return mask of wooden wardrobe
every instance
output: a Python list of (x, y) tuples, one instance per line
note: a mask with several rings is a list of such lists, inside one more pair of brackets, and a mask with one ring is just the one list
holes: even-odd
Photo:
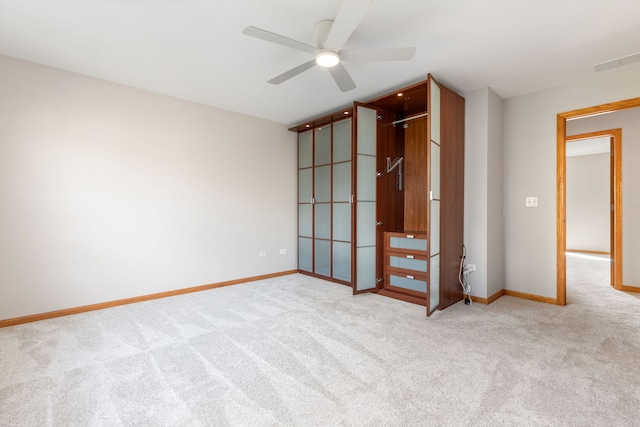
[(299, 158), (298, 239), (299, 272), (352, 286), (354, 294), (373, 292), (426, 306), (427, 315), (460, 301), (464, 297), (458, 278), (463, 246), (464, 178), (464, 98), (439, 83), (430, 74), (425, 81), (365, 102), (354, 102), (354, 106), (291, 128), (298, 133)]

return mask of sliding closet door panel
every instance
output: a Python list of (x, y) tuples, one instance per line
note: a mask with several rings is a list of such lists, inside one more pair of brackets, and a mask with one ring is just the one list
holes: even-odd
[(431, 158), (430, 162), (431, 166), (431, 182), (432, 198), (439, 200), (440, 198), (440, 147), (437, 143), (431, 142), (431, 150), (430, 154)]
[(314, 252), (314, 263), (315, 273), (321, 275), (329, 277), (331, 276), (331, 242), (328, 240), (323, 240), (315, 239)]
[(377, 152), (377, 109), (359, 105), (357, 108), (357, 153), (369, 155), (375, 157)]
[(298, 208), (299, 212), (298, 219), (298, 267), (300, 271), (313, 272), (313, 208), (312, 204), (313, 192), (313, 131), (309, 130), (298, 134)]
[(357, 197), (358, 201), (376, 201), (376, 158), (373, 156), (357, 154), (357, 160), (358, 164), (357, 169)]
[(299, 237), (298, 247), (299, 269), (305, 271), (309, 272), (313, 272), (313, 241), (311, 238), (307, 238)]
[(313, 133), (310, 129), (309, 131), (303, 132), (299, 134), (299, 162), (298, 169), (307, 168), (313, 166)]
[(440, 148), (435, 142), (431, 142), (431, 156), (430, 160), (431, 170), (431, 189), (432, 199), (430, 203), (430, 254), (432, 257), (440, 253), (440, 216), (441, 212), (440, 193)]
[(351, 225), (352, 221), (351, 210), (351, 204), (347, 203), (333, 203), (333, 240), (348, 242), (352, 241), (351, 240), (352, 229)]
[(299, 169), (298, 187), (299, 197), (298, 203), (310, 203), (313, 196), (313, 184), (312, 186), (313, 178), (313, 169)]
[(315, 213), (314, 219), (315, 227), (315, 238), (324, 239), (331, 239), (331, 203), (317, 203), (314, 205)]
[(343, 163), (338, 163), (333, 165), (333, 202), (349, 202), (351, 195), (351, 162), (345, 162)]
[(304, 237), (313, 237), (312, 204), (299, 204), (299, 236)]
[(436, 82), (431, 79), (430, 82), (430, 89), (429, 87), (431, 101), (429, 114), (430, 114), (431, 137), (431, 141), (440, 144), (441, 128), (441, 105), (440, 88)]
[(349, 282), (351, 281), (351, 244), (349, 243), (333, 241), (333, 277), (342, 280)]
[(432, 257), (440, 253), (440, 201), (434, 200), (430, 202), (430, 244), (429, 250)]
[(331, 165), (315, 167), (314, 192), (314, 198), (316, 203), (331, 202)]
[(352, 149), (351, 140), (351, 134), (352, 130), (351, 125), (351, 119), (349, 118), (333, 124), (333, 163), (337, 163), (351, 160), (351, 153)]
[(314, 165), (325, 165), (331, 163), (331, 125), (324, 126), (314, 129), (315, 139), (315, 154)]
[(430, 275), (427, 308), (427, 316), (432, 313), (440, 306), (440, 223), (441, 213), (440, 190), (441, 153), (440, 152), (441, 130), (441, 92), (440, 88), (436, 82), (430, 78), (429, 81), (429, 136), (430, 140), (429, 145), (430, 186), (431, 198), (429, 210), (430, 268)]
[(333, 278), (351, 283), (352, 275), (352, 249), (351, 245), (352, 225), (352, 208), (351, 199), (352, 193), (352, 119), (349, 118), (333, 123), (333, 155), (332, 228), (332, 244)]
[(356, 286), (354, 287), (354, 291), (360, 291), (373, 290), (377, 288), (376, 279), (376, 246), (371, 247), (358, 247), (356, 250), (357, 276)]
[(429, 306), (431, 309), (430, 315), (440, 304), (440, 255), (437, 255), (430, 258), (430, 268), (429, 291)]
[(376, 185), (377, 175), (376, 164), (377, 142), (377, 109), (362, 105), (356, 104), (356, 141), (355, 145), (356, 161), (356, 270), (354, 293), (373, 290), (377, 289), (376, 240)]
[(357, 246), (360, 247), (376, 246), (376, 206), (375, 202), (358, 202), (358, 218), (356, 227), (357, 229)]

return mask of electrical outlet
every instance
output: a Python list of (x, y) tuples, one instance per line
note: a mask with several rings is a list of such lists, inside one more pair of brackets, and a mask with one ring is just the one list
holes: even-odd
[(526, 205), (526, 207), (538, 207), (538, 197), (526, 197), (525, 203)]
[(280, 249), (280, 254), (282, 255), (287, 254), (287, 249)]
[(267, 252), (265, 251), (260, 251), (259, 254), (260, 257), (265, 257), (267, 256)]

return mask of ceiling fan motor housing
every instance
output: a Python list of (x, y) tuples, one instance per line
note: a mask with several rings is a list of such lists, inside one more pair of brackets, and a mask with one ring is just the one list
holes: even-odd
[(330, 51), (321, 51), (316, 57), (316, 63), (320, 66), (328, 68), (335, 66), (340, 62), (340, 58), (338, 54), (334, 52)]

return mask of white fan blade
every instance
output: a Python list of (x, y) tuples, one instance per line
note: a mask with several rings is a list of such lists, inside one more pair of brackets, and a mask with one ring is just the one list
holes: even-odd
[(414, 57), (416, 50), (413, 46), (408, 48), (377, 48), (363, 49), (343, 50), (339, 52), (339, 55), (342, 60), (349, 61), (399, 61), (410, 60)]
[(368, 10), (371, 5), (371, 0), (343, 0), (342, 4), (324, 45), (325, 49), (337, 52), (341, 49), (358, 25)]
[(268, 83), (276, 85), (281, 83), (311, 68), (316, 65), (315, 58), (309, 61), (298, 66), (275, 77), (269, 80)]
[(347, 71), (341, 63), (340, 63), (335, 66), (328, 68), (329, 71), (336, 83), (343, 93), (356, 88), (356, 86), (353, 80)]
[(320, 51), (317, 48), (299, 41), (255, 27), (249, 26), (242, 31), (243, 34), (260, 39), (270, 42), (306, 52), (316, 54)]

